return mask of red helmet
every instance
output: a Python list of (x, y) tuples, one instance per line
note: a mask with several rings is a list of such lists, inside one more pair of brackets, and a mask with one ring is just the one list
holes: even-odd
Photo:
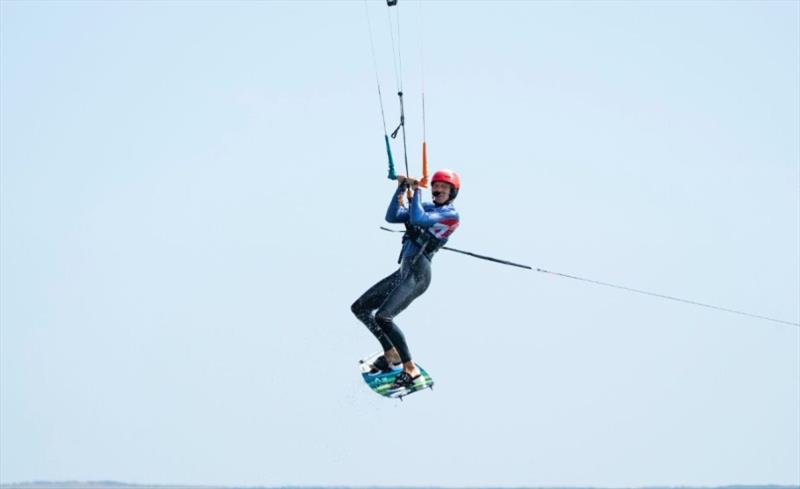
[(431, 184), (438, 182), (443, 182), (451, 184), (452, 188), (450, 198), (450, 202), (456, 197), (461, 186), (460, 178), (458, 174), (451, 170), (439, 170), (432, 176), (431, 180)]

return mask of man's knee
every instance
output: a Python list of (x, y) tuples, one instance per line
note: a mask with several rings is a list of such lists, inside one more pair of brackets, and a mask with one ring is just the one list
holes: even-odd
[(351, 306), (351, 311), (354, 315), (359, 316), (365, 312), (365, 308), (361, 300), (356, 300)]
[(354, 302), (351, 306), (351, 311), (357, 318), (363, 322), (369, 321), (372, 316), (373, 308), (370, 307), (360, 299)]
[(393, 316), (385, 311), (378, 310), (375, 315), (375, 320), (382, 328), (386, 328), (390, 327), (393, 323)]

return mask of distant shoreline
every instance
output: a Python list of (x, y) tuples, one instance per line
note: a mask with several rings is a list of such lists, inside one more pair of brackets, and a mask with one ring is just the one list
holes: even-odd
[(208, 485), (154, 484), (137, 484), (113, 481), (34, 481), (30, 482), (6, 483), (0, 484), (0, 489), (155, 489), (800, 489), (800, 485), (778, 485), (774, 484), (752, 485), (688, 486), (647, 486), (631, 487), (577, 486), (451, 486), (392, 486), (388, 485), (362, 486), (346, 486), (336, 485), (326, 486), (312, 485), (308, 486), (294, 485), (266, 486), (230, 486)]

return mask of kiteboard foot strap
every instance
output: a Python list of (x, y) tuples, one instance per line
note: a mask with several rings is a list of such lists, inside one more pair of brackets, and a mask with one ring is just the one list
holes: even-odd
[(397, 377), (392, 387), (395, 388), (408, 388), (412, 387), (416, 380), (420, 379), (422, 376), (419, 374), (413, 377), (411, 375), (404, 371)]
[(395, 369), (400, 367), (400, 363), (390, 363), (385, 355), (380, 355), (370, 366), (370, 373), (386, 372), (390, 372)]

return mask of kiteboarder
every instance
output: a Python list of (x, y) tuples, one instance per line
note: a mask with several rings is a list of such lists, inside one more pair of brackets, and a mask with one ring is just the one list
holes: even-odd
[[(447, 241), (459, 224), (459, 215), (452, 204), (461, 187), (459, 174), (450, 170), (440, 170), (431, 177), (432, 202), (422, 202), (420, 183), (415, 179), (401, 175), (397, 176), (398, 186), (387, 209), (386, 221), (392, 223), (403, 223), (406, 227), (399, 259), (399, 269), (375, 284), (352, 304), (351, 309), (357, 318), (366, 325), (381, 344), (384, 354), (376, 359), (370, 369), (375, 372), (388, 372), (402, 367), (403, 371), (395, 382), (395, 387), (410, 387), (420, 376), (420, 372), (412, 359), (403, 333), (394, 321), (395, 317), (409, 306), (411, 302), (427, 290), (431, 279), (431, 258)], [(403, 204), (403, 194), (409, 187), (413, 193), (407, 208)]]

